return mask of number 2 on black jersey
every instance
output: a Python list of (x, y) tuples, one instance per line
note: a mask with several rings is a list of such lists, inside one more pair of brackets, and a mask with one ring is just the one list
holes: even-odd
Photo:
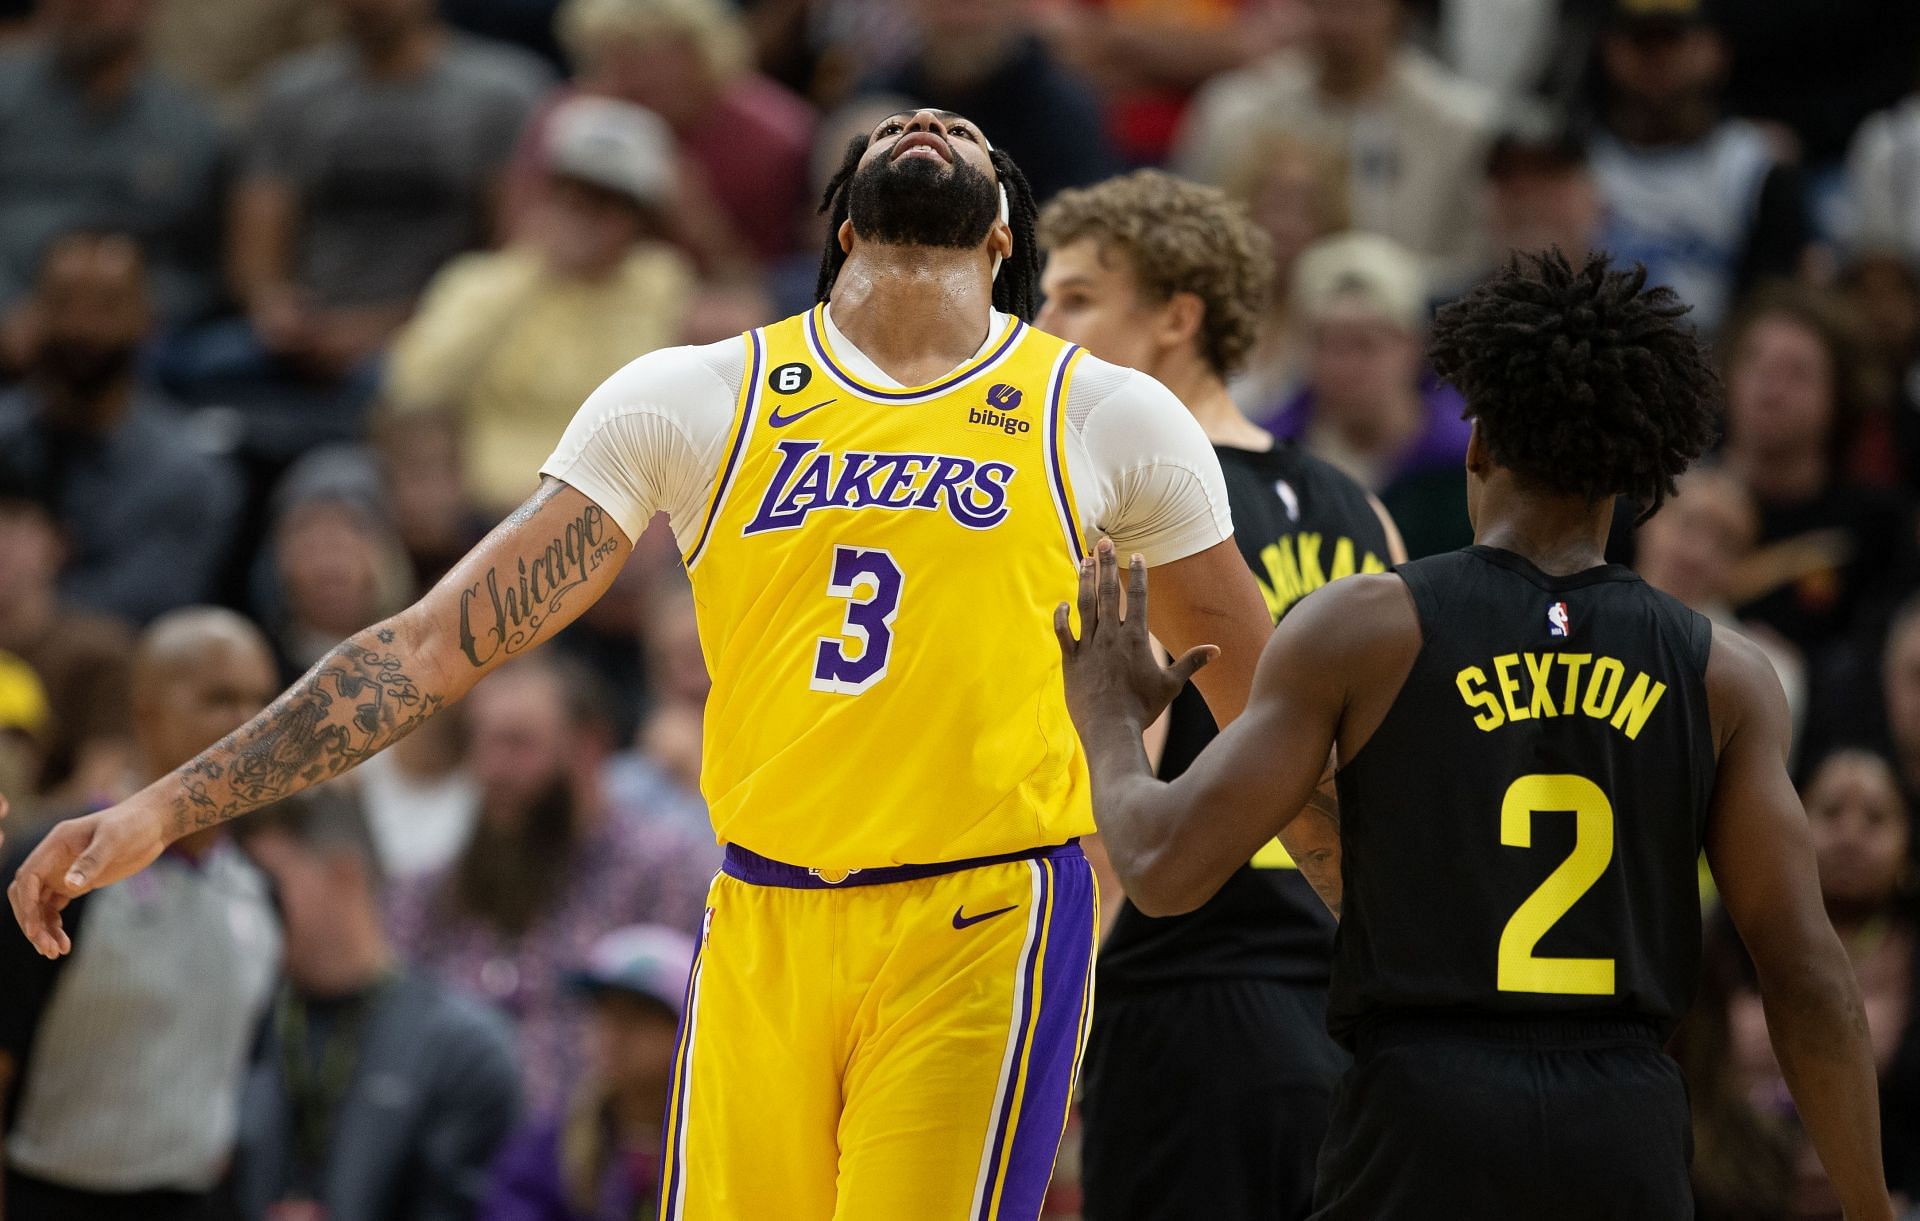
[(1612, 995), (1615, 990), (1615, 959), (1609, 958), (1540, 957), (1533, 951), (1543, 937), (1603, 875), (1612, 859), (1614, 844), (1614, 812), (1606, 794), (1588, 778), (1566, 774), (1527, 774), (1517, 779), (1506, 789), (1501, 808), (1501, 842), (1509, 847), (1530, 848), (1535, 813), (1571, 811), (1575, 818), (1575, 844), (1570, 854), (1512, 914), (1499, 940), (1497, 964), (1498, 991), (1582, 995)]

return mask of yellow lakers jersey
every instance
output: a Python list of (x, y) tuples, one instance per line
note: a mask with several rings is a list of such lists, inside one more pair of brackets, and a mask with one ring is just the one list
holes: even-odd
[(725, 458), (700, 530), (686, 556), (712, 688), (706, 711), (703, 786), (718, 837), (769, 857), (831, 873), (897, 864), (965, 860), (1061, 842), (1093, 830), (1087, 774), (1063, 695), (1052, 610), (1073, 597), (1083, 541), (1066, 472), (1064, 402), (1080, 349), (1013, 319), (987, 351), (932, 385), (892, 389), (861, 380), (835, 359), (821, 307), (746, 335), (747, 365)]

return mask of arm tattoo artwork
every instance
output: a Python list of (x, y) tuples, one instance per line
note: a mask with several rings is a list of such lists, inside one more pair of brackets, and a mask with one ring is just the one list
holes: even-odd
[(1300, 812), (1281, 837), (1301, 874), (1337, 918), (1340, 914), (1343, 897), (1340, 833), (1341, 818), (1334, 776), (1335, 768), (1331, 758), (1318, 785)]
[[(562, 609), (569, 594), (586, 583), (618, 546), (608, 532), (606, 515), (597, 505), (589, 504), (529, 562), (524, 556), (517, 559), (511, 571), (499, 566), (489, 569), (482, 580), (461, 592), (459, 645), (474, 668), (485, 666), (498, 656), (511, 656), (535, 642), (544, 623)], [(550, 481), (505, 523), (510, 527), (523, 523), (564, 485)]]
[(443, 695), (421, 690), (399, 655), (371, 651), (350, 639), (335, 648), (262, 714), (176, 773), (182, 788), (174, 803), (174, 834), (179, 835), (210, 827), (338, 774), (392, 744), (437, 712), (445, 702)]

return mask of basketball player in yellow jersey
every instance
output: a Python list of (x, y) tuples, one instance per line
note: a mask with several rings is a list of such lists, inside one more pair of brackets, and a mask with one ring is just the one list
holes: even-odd
[(661, 1216), (679, 1221), (1035, 1218), (1063, 1125), (1087, 1023), (1096, 895), (1075, 838), (1093, 830), (1085, 766), (1065, 706), (1050, 611), (1071, 593), (1092, 538), (1105, 535), (1157, 568), (1153, 631), (1175, 651), (1208, 639), (1225, 649), (1200, 682), (1220, 721), (1238, 714), (1269, 625), (1264, 604), (1232, 543), (1221, 471), (1201, 431), (1176, 398), (1146, 375), (1109, 365), (1029, 326), (1037, 273), (1032, 202), (1019, 171), (961, 116), (926, 110), (892, 117), (852, 144), (828, 197), (833, 227), (815, 310), (717, 345), (649, 353), (593, 394), (545, 466), (542, 488), (415, 606), (341, 644), (252, 724), (125, 804), (57, 827), (22, 868), (9, 895), (22, 926), (45, 954), (67, 951), (57, 912), (68, 898), (142, 868), (169, 842), (348, 769), (463, 694), (494, 665), (549, 638), (605, 590), (653, 513), (666, 511), (690, 569), (711, 676), (703, 785), (727, 862), (712, 889), (670, 1103)]

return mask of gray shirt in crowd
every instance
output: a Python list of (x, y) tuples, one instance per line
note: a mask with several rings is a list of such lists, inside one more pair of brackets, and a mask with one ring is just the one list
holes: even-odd
[(336, 43), (294, 57), (272, 75), (263, 92), (243, 171), (248, 178), (285, 184), (297, 197), (296, 281), (322, 305), (375, 304), (411, 300), (450, 257), (489, 243), (499, 183), (523, 123), (551, 82), (544, 65), (524, 51), (450, 34), (430, 67), (413, 79), (371, 79), (350, 47)]
[(197, 862), (170, 853), (136, 877), (83, 898), (70, 957), (41, 967), (9, 945), (0, 1017), (6, 1051), (27, 1054), (4, 1153), (10, 1168), (62, 1187), (100, 1192), (209, 1191), (223, 1179), (233, 1147), (246, 1064), (279, 967), (280, 934), (265, 880), (236, 850), (223, 843)]
[(70, 553), (62, 578), (63, 597), (86, 608), (144, 623), (169, 609), (209, 599), (220, 576), (244, 497), (240, 476), (228, 462), (198, 449), (175, 408), (163, 400), (139, 395), (121, 424), (104, 438), (66, 433), (46, 427), (28, 389), (0, 395), (0, 448), (52, 473)]
[[(236, 1195), (244, 1216), (261, 1217), (277, 1201), (310, 1198), (323, 1206), (328, 1221), (466, 1221), (480, 1202), (494, 1154), (519, 1118), (519, 1076), (512, 1031), (502, 1016), (417, 974), (403, 973), (362, 998), (303, 1006), (300, 1022), (274, 1021), (247, 1084), (235, 1175)], [(301, 1077), (323, 1077), (330, 1054), (343, 1045), (352, 1048), (352, 1067), (330, 1109), (327, 1146), (318, 1166), (303, 1165), (298, 1132), (299, 1102), (291, 1095), (288, 1056), (304, 1057)], [(288, 1047), (288, 1033), (296, 1028), (301, 1046)]]
[(0, 311), (16, 304), (33, 283), (43, 251), (53, 238), (77, 229), (121, 231), (137, 236), (145, 252), (156, 316), (166, 325), (184, 324), (206, 314), (219, 300), (222, 135), (210, 110), (184, 89), (152, 71), (140, 74), (125, 99), (102, 106), (92, 103), (43, 46), (31, 44), (0, 52)]

